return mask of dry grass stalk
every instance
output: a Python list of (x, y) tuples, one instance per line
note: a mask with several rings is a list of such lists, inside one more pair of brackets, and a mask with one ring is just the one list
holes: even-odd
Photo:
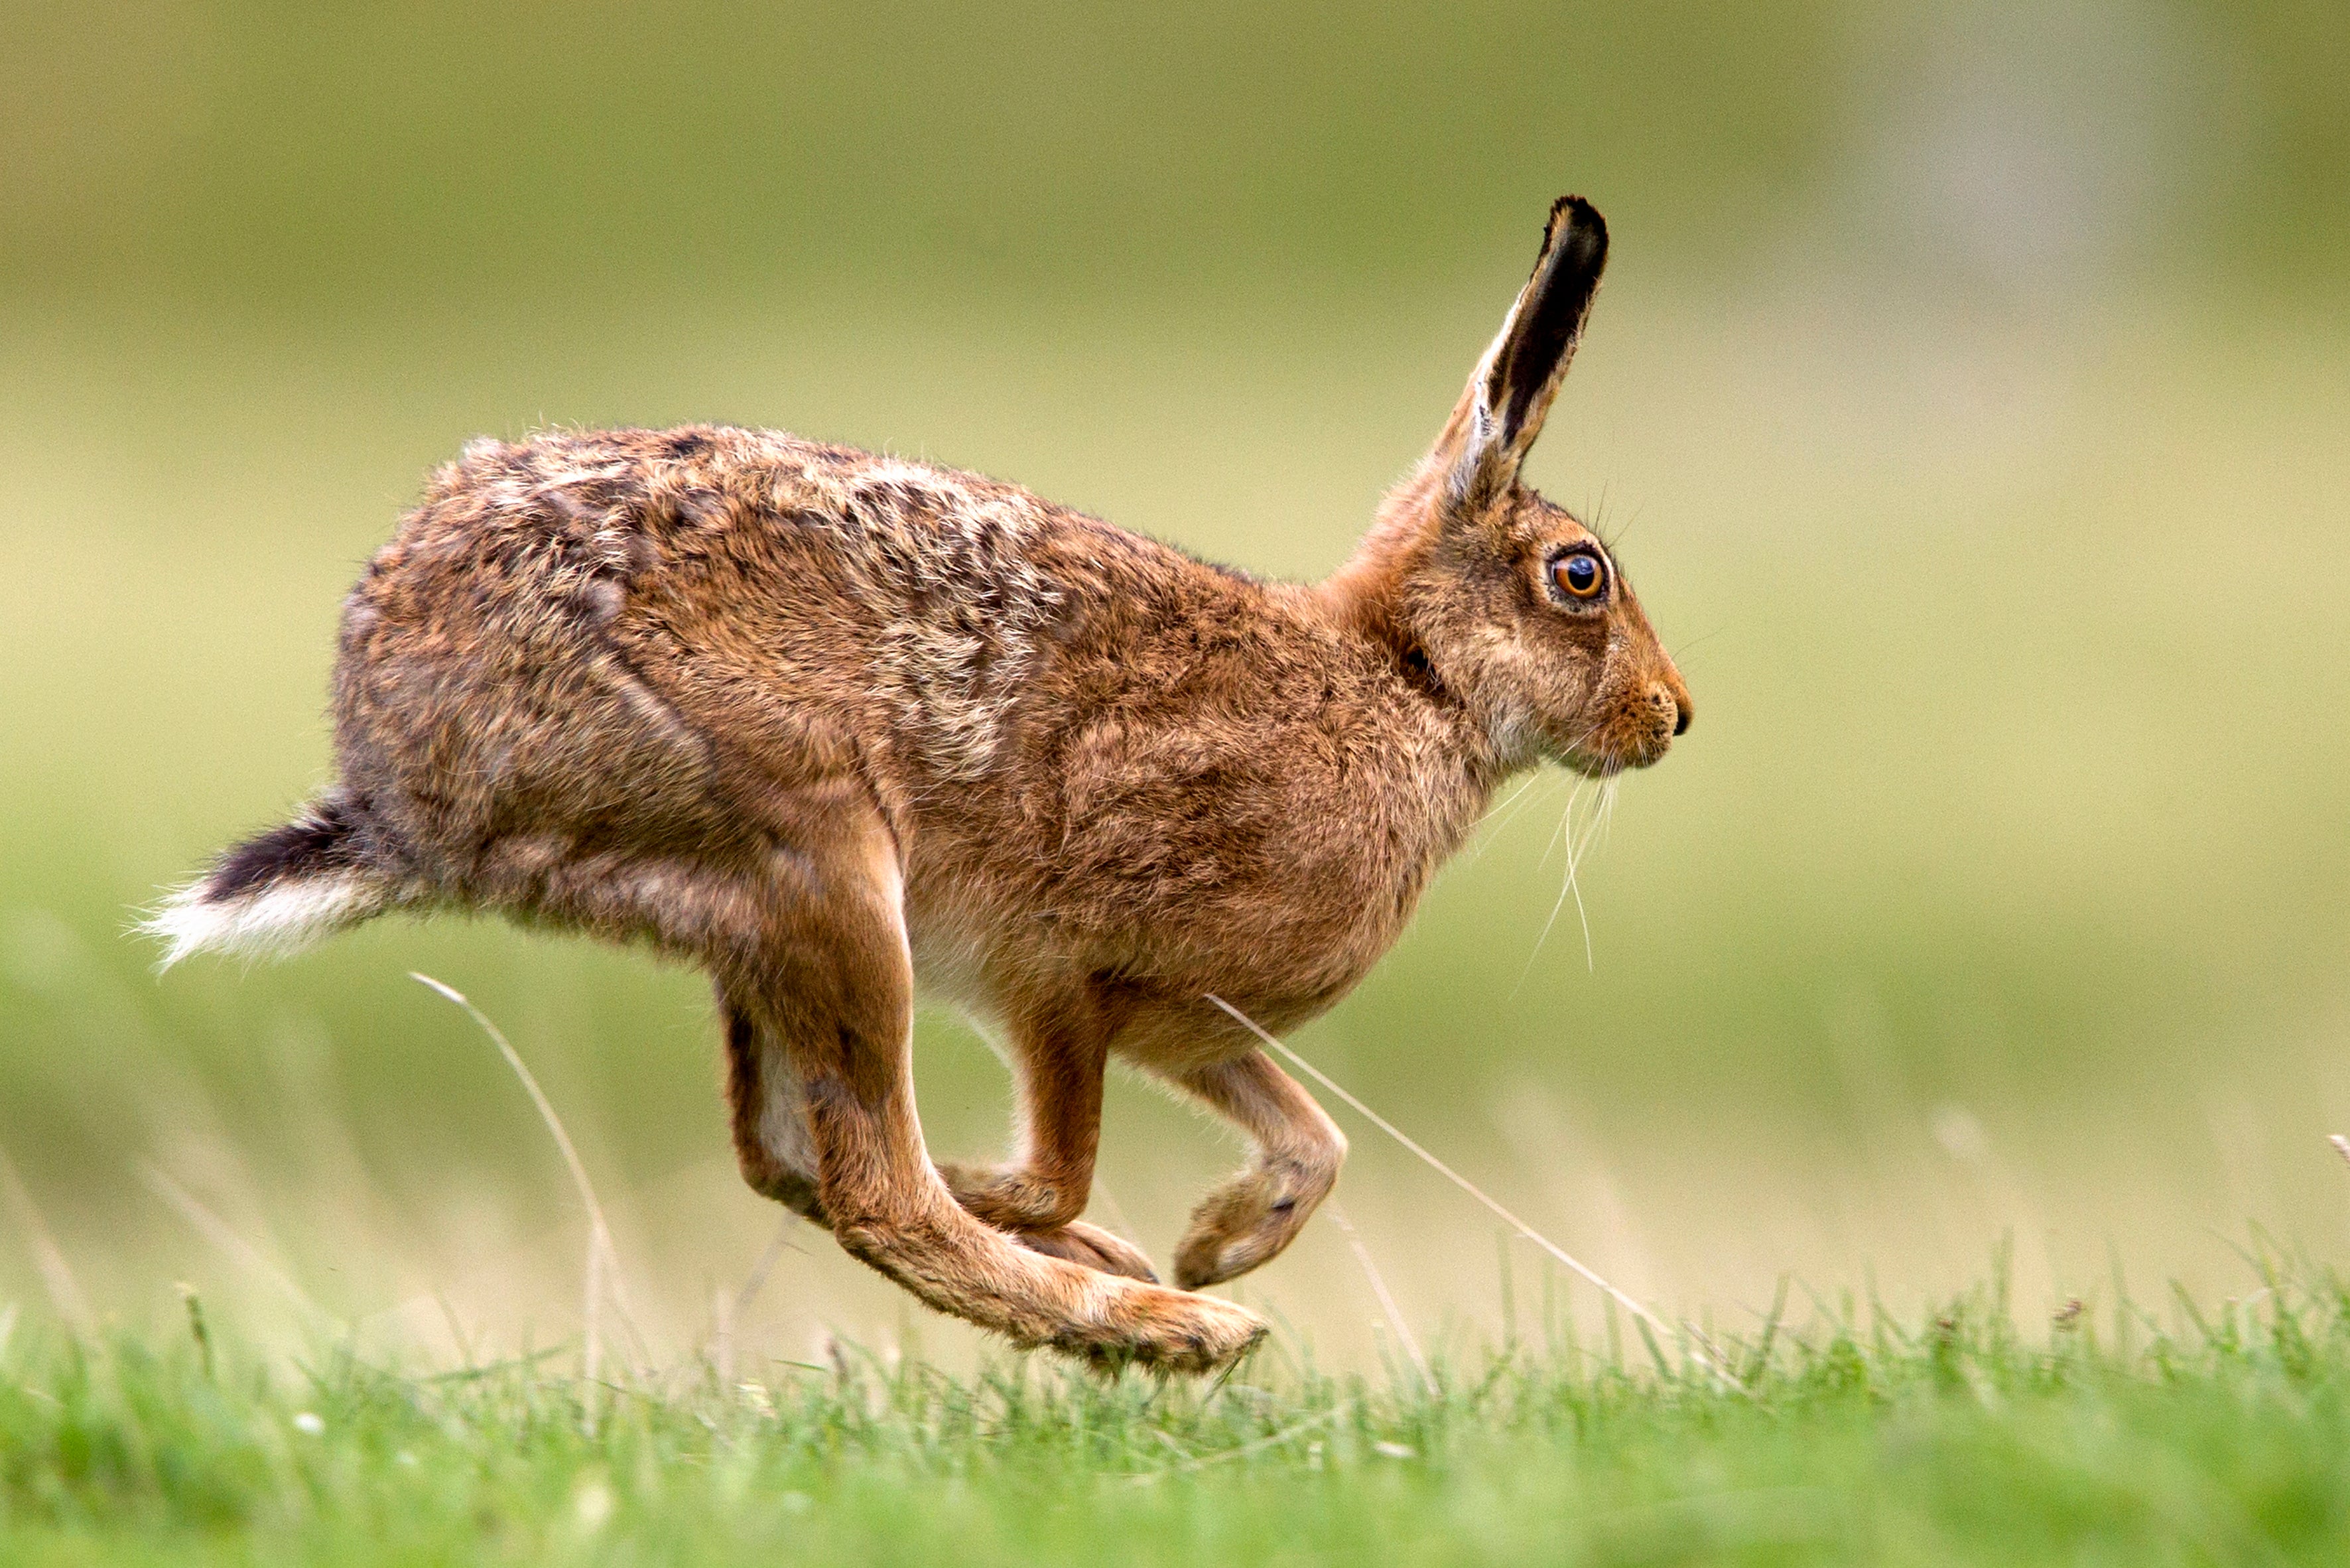
[(1435, 1386), (1430, 1367), (1368, 1251), (1335, 1198), (1325, 1201), (1324, 1211), (1343, 1234), (1369, 1282), (1399, 1345), (1411, 1363), (1424, 1388), (1432, 1391)]
[(534, 1075), (500, 1029), (462, 992), (428, 975), (411, 971), (410, 977), (463, 1008), (491, 1040), (529, 1094), (564, 1158), (591, 1224), (583, 1292), (582, 1381), (591, 1385), (598, 1380), (601, 1351), (600, 1310), (608, 1272), (613, 1304), (632, 1338), (635, 1334), (617, 1255), (606, 1219), (585, 1167), (560, 1118)]
[(713, 1311), (715, 1335), (714, 1357), (723, 1382), (732, 1382), (734, 1369), (734, 1330), (749, 1311), (785, 1250), (797, 1251), (788, 1238), (798, 1222), (798, 1216), (785, 1212), (775, 1233), (731, 1301), (721, 1292), (713, 1292)]
[(264, 1281), (312, 1321), (315, 1325), (339, 1332), (345, 1326), (233, 1227), (161, 1168), (151, 1163), (141, 1163), (140, 1179), (155, 1195), (182, 1215), (195, 1230), (246, 1272)]
[(92, 1339), (96, 1321), (63, 1252), (5, 1148), (0, 1148), (0, 1189), (5, 1189), (10, 1208), (16, 1216), (45, 1288), (58, 1315), (77, 1336), (86, 1341)]
[[(1392, 1138), (1490, 1210), (1523, 1238), (1534, 1243), (1663, 1336), (1671, 1338), (1674, 1331), (1648, 1309), (1536, 1231), (1370, 1107), (1221, 997), (1210, 993), (1206, 999), (1243, 1025), (1269, 1048), (1275, 1051)], [(1732, 1388), (1743, 1388), (1728, 1368), (1692, 1340), (1686, 1355)]]

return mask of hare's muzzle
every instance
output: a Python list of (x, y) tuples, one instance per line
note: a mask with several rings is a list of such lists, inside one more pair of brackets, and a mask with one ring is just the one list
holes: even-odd
[(1677, 671), (1668, 669), (1620, 700), (1608, 721), (1567, 754), (1567, 764), (1588, 775), (1605, 778), (1625, 771), (1650, 766), (1666, 755), (1674, 739), (1688, 731), (1693, 716), (1693, 703)]

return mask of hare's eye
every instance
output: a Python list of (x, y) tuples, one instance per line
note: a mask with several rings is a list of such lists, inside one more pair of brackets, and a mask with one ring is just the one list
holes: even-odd
[(1589, 600), (1597, 597), (1605, 587), (1606, 572), (1598, 559), (1591, 554), (1578, 551), (1563, 556), (1553, 565), (1552, 573), (1559, 590), (1570, 597), (1579, 600)]

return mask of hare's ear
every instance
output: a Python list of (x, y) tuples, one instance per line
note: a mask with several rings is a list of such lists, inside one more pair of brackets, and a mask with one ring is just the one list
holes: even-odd
[(1511, 483), (1541, 429), (1575, 348), (1605, 265), (1607, 229), (1598, 212), (1580, 197), (1565, 196), (1555, 202), (1534, 272), (1478, 367), (1440, 443), (1439, 455), (1448, 468), (1448, 489), (1455, 502), (1488, 498)]

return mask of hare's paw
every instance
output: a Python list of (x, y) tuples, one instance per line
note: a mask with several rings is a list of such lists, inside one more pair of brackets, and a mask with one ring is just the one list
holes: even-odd
[(1295, 1238), (1336, 1179), (1336, 1161), (1326, 1169), (1287, 1162), (1251, 1167), (1216, 1189), (1199, 1205), (1175, 1256), (1175, 1278), (1187, 1292), (1228, 1280), (1259, 1266), (1284, 1250)]
[(1147, 1255), (1126, 1241), (1097, 1227), (1075, 1220), (1062, 1226), (1038, 1230), (1015, 1230), (1008, 1232), (1012, 1239), (1029, 1250), (1099, 1272), (1156, 1284), (1159, 1280)]
[(1110, 1372), (1128, 1365), (1179, 1374), (1206, 1374), (1227, 1366), (1253, 1349), (1267, 1332), (1265, 1321), (1243, 1307), (1214, 1298), (1149, 1286), (1132, 1288), (1120, 1303), (1113, 1332), (1087, 1334), (1081, 1343), (1066, 1343), (1059, 1347), (1081, 1355), (1098, 1369)]

